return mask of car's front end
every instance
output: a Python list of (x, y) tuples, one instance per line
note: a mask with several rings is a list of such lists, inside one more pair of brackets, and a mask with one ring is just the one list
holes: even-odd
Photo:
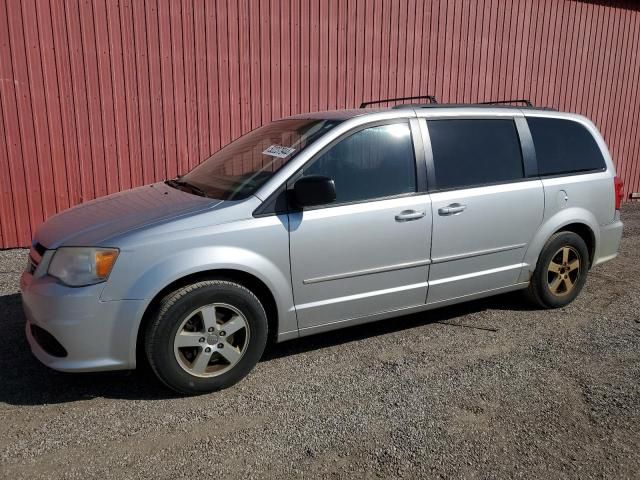
[(135, 257), (121, 253), (121, 242), (132, 232), (170, 222), (176, 218), (208, 210), (221, 202), (183, 192), (163, 184), (154, 184), (113, 195), (78, 206), (53, 217), (39, 228), (29, 254), (29, 260), (20, 282), (23, 307), (26, 318), (26, 335), (35, 356), (48, 367), (63, 371), (94, 371), (135, 368), (136, 327), (146, 305), (143, 299), (103, 298), (103, 293), (113, 272), (119, 268), (144, 268), (135, 264)]
[[(143, 300), (102, 301), (100, 297), (105, 285), (102, 279), (96, 284), (95, 270), (106, 267), (100, 265), (95, 251), (87, 249), (64, 248), (55, 250), (48, 250), (37, 242), (30, 250), (28, 266), (22, 275), (20, 285), (26, 321), (26, 335), (33, 353), (45, 365), (60, 371), (91, 371), (125, 369), (135, 367), (135, 359), (131, 356), (135, 349), (135, 332), (131, 330), (136, 323), (131, 320), (139, 317), (144, 307)], [(74, 262), (77, 270), (84, 269), (87, 274), (85, 279), (75, 278), (88, 284), (80, 285), (69, 285), (70, 279), (61, 280), (56, 265), (59, 261)]]
[(29, 257), (29, 263), (21, 279), (22, 300), (26, 319), (26, 334), (34, 355), (47, 366), (60, 371), (97, 371), (135, 368), (142, 320), (149, 307), (165, 289), (178, 287), (186, 278), (222, 270), (252, 277), (275, 294), (280, 327), (288, 339), (298, 334), (291, 290), (286, 220), (274, 215), (252, 216), (265, 201), (254, 193), (283, 166), (309, 145), (340, 123), (341, 119), (293, 118), (278, 121), (255, 130), (226, 146), (186, 175), (165, 182), (148, 185), (88, 202), (54, 216), (38, 228)]

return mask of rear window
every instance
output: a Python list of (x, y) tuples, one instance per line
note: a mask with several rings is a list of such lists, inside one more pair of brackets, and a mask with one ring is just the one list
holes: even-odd
[(535, 148), (539, 175), (543, 176), (602, 170), (606, 168), (605, 162), (599, 147), (591, 134), (584, 126), (577, 122), (562, 119), (529, 117), (527, 120)]
[(524, 177), (521, 150), (516, 128), (512, 119), (450, 119), (445, 120), (431, 120), (427, 122), (432, 146), (437, 189), (467, 188), (482, 185), (516, 181)]

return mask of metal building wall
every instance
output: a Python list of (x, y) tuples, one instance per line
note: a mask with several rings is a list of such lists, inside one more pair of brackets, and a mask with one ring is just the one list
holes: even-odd
[(530, 98), (537, 104), (580, 113), (592, 118), (604, 134), (628, 191), (640, 191), (639, 91), (640, 77), (640, 12), (635, 2), (588, 2), (569, 0), (439, 0), (93, 0), (0, 0), (0, 248), (28, 245), (35, 228), (50, 215), (89, 199), (183, 173), (231, 140), (268, 121), (299, 112), (357, 106), (362, 100), (433, 93), (443, 102), (470, 102), (502, 98)]

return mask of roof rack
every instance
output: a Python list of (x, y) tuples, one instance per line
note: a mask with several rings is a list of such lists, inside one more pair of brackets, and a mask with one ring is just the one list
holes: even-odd
[(422, 95), (424, 96), (419, 96), (405, 97), (397, 98), (383, 99), (372, 101), (365, 102), (361, 103), (360, 108), (364, 108), (370, 105), (374, 104), (378, 104), (387, 102), (402, 101), (406, 100), (427, 99), (432, 104), (438, 104), (436, 97), (433, 95)]
[(523, 103), (528, 107), (532, 107), (534, 106), (530, 100), (526, 99), (516, 99), (512, 100), (500, 100), (492, 101), (478, 102), (475, 104), (479, 105), (483, 105), (504, 104)]

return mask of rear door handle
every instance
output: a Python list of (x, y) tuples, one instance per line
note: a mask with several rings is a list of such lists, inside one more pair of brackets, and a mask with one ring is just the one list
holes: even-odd
[(449, 205), (438, 209), (438, 214), (442, 216), (446, 216), (453, 215), (463, 212), (466, 208), (467, 206), (463, 204), (457, 203), (453, 203)]
[(426, 211), (404, 210), (395, 216), (395, 220), (399, 222), (403, 222), (420, 219), (426, 215)]

